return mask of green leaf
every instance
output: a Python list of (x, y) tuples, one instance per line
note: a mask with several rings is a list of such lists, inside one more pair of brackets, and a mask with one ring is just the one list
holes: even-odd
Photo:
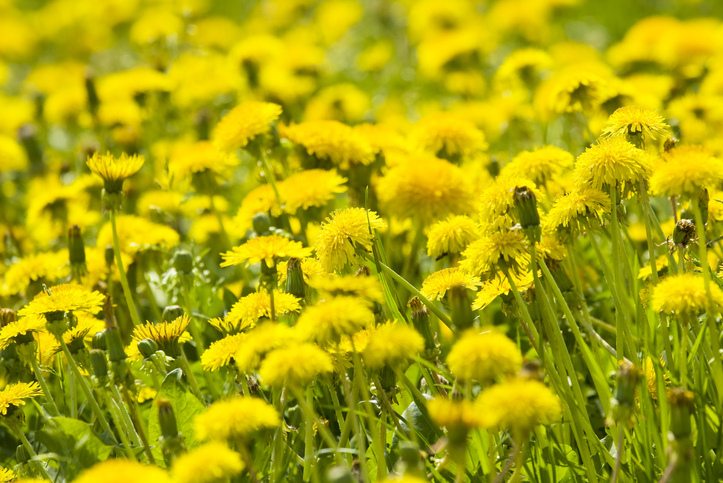
[[(172, 370), (164, 380), (156, 398), (165, 398), (171, 403), (176, 417), (178, 429), (184, 439), (187, 448), (190, 449), (199, 445), (193, 427), (193, 421), (197, 415), (204, 413), (207, 408), (176, 379)], [(151, 410), (148, 425), (149, 438), (154, 457), (159, 466), (165, 467), (163, 456), (158, 440), (161, 434), (157, 407), (154, 403)]]
[(49, 451), (56, 453), (71, 463), (66, 469), (66, 480), (70, 480), (80, 471), (108, 458), (114, 448), (105, 444), (101, 440), (93, 431), (89, 424), (79, 420), (65, 417), (55, 417), (50, 419), (43, 430), (36, 432), (36, 439), (42, 443)]

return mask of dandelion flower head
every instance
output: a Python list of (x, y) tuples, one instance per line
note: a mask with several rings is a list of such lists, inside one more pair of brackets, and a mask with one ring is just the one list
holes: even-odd
[(79, 483), (94, 483), (101, 481), (108, 483), (125, 483), (132, 481), (135, 483), (171, 483), (171, 479), (166, 471), (156, 466), (151, 466), (127, 459), (121, 458), (113, 459), (113, 458), (99, 463), (84, 471), (80, 474), (76, 481)]
[(320, 302), (315, 306), (309, 307), (303, 311), (294, 329), (305, 339), (322, 344), (337, 343), (343, 335), (352, 335), (360, 330), (373, 325), (374, 321), (374, 314), (366, 301), (355, 297), (341, 296)]
[(436, 113), (425, 117), (415, 125), (410, 135), (410, 141), (413, 147), (420, 151), (444, 158), (460, 156), (466, 157), (488, 148), (483, 132), (472, 122), (454, 113)]
[(381, 285), (377, 277), (358, 275), (346, 275), (348, 276), (328, 277), (318, 276), (310, 278), (308, 282), (310, 286), (320, 292), (324, 297), (347, 296), (357, 297), (368, 301), (381, 303), (384, 299)]
[(490, 428), (505, 428), (517, 435), (524, 435), (540, 424), (550, 424), (559, 420), (562, 415), (562, 408), (558, 397), (546, 386), (540, 382), (530, 379), (512, 379), (484, 390), (476, 400), (475, 404), (482, 415), (483, 426)]
[(505, 264), (514, 272), (519, 272), (522, 267), (526, 267), (529, 262), (528, 246), (524, 234), (519, 230), (508, 230), (487, 235), (472, 243), (462, 252), (462, 259), (459, 266), (461, 270), (476, 276), (483, 276), (495, 272), (501, 263)]
[(201, 356), (201, 362), (203, 369), (212, 372), (226, 366), (231, 362), (248, 335), (243, 333), (228, 335), (226, 337), (214, 342), (205, 350)]
[(213, 135), (215, 143), (219, 150), (228, 152), (247, 146), (249, 142), (259, 135), (269, 132), (271, 128), (271, 123), (277, 120), (281, 114), (282, 108), (277, 104), (265, 102), (249, 101), (235, 107), (221, 119)]
[(284, 324), (274, 322), (266, 321), (253, 328), (248, 334), (245, 341), (239, 348), (234, 357), (237, 369), (242, 372), (248, 372), (258, 368), (263, 357), (269, 352), (277, 348), (299, 343), (300, 338), (296, 331)]
[(92, 314), (97, 314), (101, 309), (106, 297), (97, 291), (91, 291), (84, 287), (76, 284), (63, 284), (51, 287), (48, 291), (44, 291), (38, 294), (31, 302), (17, 313), (21, 316), (26, 316), (46, 314), (56, 312), (86, 312)]
[[(651, 303), (653, 310), (670, 315), (696, 314), (707, 307), (707, 298), (703, 278), (692, 273), (682, 273), (666, 277), (654, 288)], [(723, 307), (723, 291), (712, 282), (709, 287), (712, 296), (713, 308), (719, 312)]]
[(281, 386), (285, 384), (306, 385), (319, 375), (333, 371), (332, 360), (328, 353), (312, 343), (304, 343), (269, 352), (263, 361), (259, 370), (259, 375), (265, 384), (272, 386)]
[(278, 427), (281, 423), (280, 417), (275, 408), (259, 398), (239, 396), (216, 402), (209, 407), (206, 412), (197, 416), (194, 421), (195, 435), (200, 441), (207, 441), (211, 440), (220, 441), (227, 440), (248, 442), (253, 435), (259, 431)]
[(323, 207), (335, 198), (335, 194), (345, 193), (347, 179), (341, 176), (334, 170), (311, 169), (302, 171), (291, 176), (282, 182), (279, 187), (280, 195), (284, 202), (286, 212), (294, 214), (298, 209), (306, 210), (312, 207)]
[(501, 174), (513, 178), (528, 178), (537, 184), (542, 185), (566, 169), (572, 167), (574, 159), (570, 153), (562, 149), (555, 146), (545, 146), (529, 151), (524, 151), (515, 156), (511, 162), (504, 166)]
[(622, 185), (634, 188), (640, 180), (649, 178), (651, 171), (650, 160), (644, 151), (637, 148), (622, 138), (615, 137), (607, 139), (601, 139), (599, 143), (588, 148), (578, 157), (573, 174), (574, 181), (578, 188), (588, 187), (600, 190), (611, 186)]
[(420, 291), (425, 297), (431, 300), (439, 300), (445, 297), (446, 292), (456, 287), (461, 287), (471, 290), (476, 290), (481, 284), (479, 278), (461, 270), (458, 267), (441, 269), (433, 273), (426, 278), (423, 283)]
[(626, 106), (616, 110), (607, 121), (607, 125), (603, 131), (603, 137), (625, 137), (626, 135), (639, 133), (654, 140), (658, 136), (664, 139), (668, 137), (672, 137), (672, 132), (662, 116), (659, 115), (655, 110), (639, 106)]
[(173, 462), (171, 472), (176, 483), (212, 483), (222, 480), (231, 478), (239, 474), (244, 469), (244, 464), (240, 455), (225, 444), (217, 441), (213, 441), (195, 448), (189, 452), (181, 455)]
[(431, 419), (438, 425), (447, 428), (448, 430), (463, 429), (469, 429), (479, 427), (481, 423), (480, 417), (473, 404), (468, 400), (454, 400), (438, 397), (428, 402), (427, 406)]
[(109, 153), (102, 155), (97, 152), (87, 159), (87, 164), (92, 173), (96, 174), (104, 180), (107, 191), (112, 192), (121, 191), (123, 181), (138, 172), (144, 164), (145, 160), (144, 156), (135, 155), (129, 156), (123, 152), (119, 158)]
[(429, 256), (438, 259), (448, 254), (456, 255), (463, 251), (466, 246), (479, 237), (479, 230), (474, 220), (467, 216), (459, 215), (457, 216), (451, 216), (435, 223), (431, 226), (428, 233), (427, 248), (427, 252)]
[(483, 382), (493, 381), (500, 377), (514, 374), (521, 368), (522, 360), (520, 350), (514, 342), (505, 335), (493, 329), (485, 328), (478, 330), (469, 330), (454, 344), (447, 358), (447, 364), (455, 376), (465, 381), (473, 380)]
[(371, 230), (380, 229), (386, 227), (386, 223), (378, 217), (376, 213), (362, 208), (348, 208), (337, 210), (330, 214), (322, 224), (317, 239), (315, 249), (318, 258), (325, 270), (330, 273), (336, 269), (340, 270), (349, 264), (353, 264), (357, 247), (367, 249), (371, 247), (373, 236), (369, 229), (371, 224)]
[(30, 315), (9, 323), (0, 329), (0, 350), (5, 349), (13, 343), (32, 341), (32, 337), (34, 333), (41, 332), (45, 329), (46, 323), (45, 317), (41, 315)]
[(424, 349), (425, 343), (423, 338), (413, 327), (400, 323), (385, 323), (373, 331), (363, 352), (364, 360), (367, 366), (373, 369), (380, 369), (386, 365), (393, 367), (397, 367), (406, 360), (412, 358)]
[(33, 398), (41, 394), (42, 394), (40, 387), (37, 382), (28, 383), (20, 382), (19, 383), (8, 385), (0, 392), (0, 415), (5, 416), (12, 407), (17, 407), (25, 404), (25, 399)]
[(708, 150), (701, 146), (690, 145), (677, 147), (662, 155), (662, 162), (656, 163), (650, 182), (651, 193), (658, 195), (677, 196), (682, 195), (693, 196), (698, 194), (700, 190), (718, 187), (723, 179), (723, 163)]
[(304, 248), (301, 243), (280, 235), (275, 234), (266, 236), (260, 236), (250, 239), (243, 244), (239, 246), (232, 248), (232, 250), (222, 254), (224, 260), (221, 264), (221, 268), (241, 264), (245, 261), (247, 265), (260, 263), (262, 260), (269, 267), (275, 267), (276, 260), (290, 257), (301, 258), (309, 256), (312, 250), (309, 248)]
[(376, 159), (376, 151), (368, 141), (359, 133), (354, 131), (351, 127), (334, 120), (317, 120), (315, 121), (308, 121), (280, 129), (280, 134), (287, 138), (302, 149), (310, 156), (314, 156), (321, 160), (327, 160), (342, 169), (348, 169), (353, 165), (370, 165)]

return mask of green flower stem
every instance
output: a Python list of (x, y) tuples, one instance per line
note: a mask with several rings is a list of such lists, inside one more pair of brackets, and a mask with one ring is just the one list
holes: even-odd
[(75, 377), (73, 371), (68, 371), (68, 387), (70, 398), (70, 406), (71, 418), (77, 419), (78, 415), (77, 393), (75, 385)]
[[(345, 372), (343, 369), (340, 372), (340, 378), (342, 382), (347, 405), (349, 409), (346, 419), (351, 421), (351, 428), (356, 438), (356, 444), (359, 457), (358, 459), (363, 480), (365, 483), (369, 482), (369, 477), (367, 469), (366, 452), (366, 437), (363, 432), (357, 409), (357, 397), (356, 393), (358, 386), (350, 384)], [(341, 354), (336, 354), (339, 360), (337, 364), (340, 369), (344, 367), (341, 358)], [(339, 446), (347, 442), (342, 438), (340, 441)]]
[(209, 206), (211, 211), (217, 219), (219, 226), (219, 233), (224, 249), (228, 249), (233, 246), (228, 235), (228, 233), (225, 228), (222, 215), (218, 209), (215, 205), (214, 198), (214, 194), (209, 194)]
[(206, 404), (202, 393), (188, 363), (185, 353), (182, 352), (181, 356), (177, 359), (179, 359), (182, 368), (186, 374), (188, 382), (193, 393), (204, 405)]
[(650, 217), (651, 207), (649, 197), (647, 191), (647, 185), (645, 179), (641, 178), (639, 188), (639, 200), (643, 214), (646, 233), (646, 239), (649, 256), (649, 261), (651, 268), (651, 276), (654, 286), (658, 284), (658, 276), (656, 262), (655, 246), (653, 241), (652, 230), (651, 215)]
[[(393, 408), (384, 390), (380, 390), (378, 393), (383, 405), (386, 409), (386, 413), (390, 416), (393, 421), (395, 426), (398, 433), (398, 437), (404, 440), (408, 439), (404, 430), (401, 425), (401, 424), (395, 413)], [(373, 380), (376, 387), (381, 388), (381, 383), (378, 375), (375, 375)]]
[(275, 300), (274, 299), (274, 290), (273, 283), (268, 285), (267, 290), (269, 294), (270, 300), (270, 318), (272, 322), (276, 322)]
[[(303, 481), (310, 481), (313, 467), (316, 463), (316, 457), (314, 453), (314, 435), (312, 422), (316, 419), (307, 416), (304, 426), (304, 445), (305, 447), (304, 452)], [(307, 405), (313, 404), (313, 389), (311, 385), (309, 385), (306, 390)]]
[(328, 381), (326, 381), (326, 385), (328, 390), (329, 390), (333, 405), (335, 414), (340, 431), (346, 424), (346, 422), (342, 412), (342, 407), (338, 395), (334, 386)]
[(52, 393), (42, 373), (35, 355), (29, 357), (31, 366), (38, 382), (39, 383), (50, 408), (50, 412), (51, 416), (59, 416), (60, 414), (57, 406), (53, 398)]
[(116, 220), (116, 213), (115, 209), (110, 209), (110, 217), (113, 239), (113, 248), (117, 266), (118, 267), (121, 283), (126, 301), (134, 326), (137, 326), (141, 324), (140, 318), (133, 298), (124, 268), (121, 256), (120, 245), (117, 231)]
[(270, 186), (271, 185), (277, 199), (277, 200), (281, 200), (280, 193), (277, 186), (274, 173), (272, 169), (265, 153), (262, 148), (261, 153), (261, 161), (266, 174), (266, 178), (269, 182)]
[(123, 396), (129, 413), (140, 438), (147, 457), (150, 464), (154, 465), (156, 464), (143, 423), (138, 406), (128, 389), (124, 388)]
[(309, 400), (308, 403), (301, 390), (301, 389), (292, 384), (287, 386), (296, 399), (303, 412), (308, 421), (317, 425), (317, 431), (328, 446), (335, 451), (335, 458), (338, 464), (342, 464), (341, 455), (338, 450), (338, 444), (329, 430), (321, 421), (310, 404), (313, 404), (313, 394), (311, 384), (307, 389), (307, 396)]
[[(373, 411), (370, 399), (369, 389), (366, 383), (367, 379), (358, 353), (355, 350), (352, 354), (354, 365), (354, 379), (359, 386), (364, 402), (365, 411), (367, 418), (368, 430), (371, 435), (377, 462), (377, 481), (381, 481), (385, 480), (387, 476), (384, 450), (379, 438), (379, 433), (375, 429), (377, 419)], [(378, 387), (377, 391), (383, 391), (382, 387)]]
[(521, 479), (523, 465), (526, 460), (527, 456), (527, 451), (529, 447), (528, 441), (522, 441), (519, 446), (519, 449), (515, 458), (515, 469), (508, 483), (518, 483)]
[(30, 456), (33, 462), (38, 470), (45, 479), (49, 481), (54, 481), (49, 474), (46, 469), (44, 464), (38, 457), (32, 446), (27, 439), (21, 428), (17, 427), (11, 426), (17, 436), (21, 441), (23, 446), (26, 450)]
[[(577, 320), (578, 320), (592, 338), (598, 342), (603, 349), (613, 356), (617, 361), (617, 351), (611, 346), (608, 343), (594, 328), (590, 319), (589, 312), (585, 302), (579, 298), (577, 299), (582, 301), (580, 303), (582, 315), (577, 314)], [(574, 312), (573, 315), (576, 315)]]
[(131, 447), (127, 432), (128, 429), (123, 422), (121, 417), (119, 414), (116, 406), (111, 399), (106, 389), (105, 391), (100, 391), (104, 394), (105, 403), (118, 430), (119, 435), (127, 457), (133, 461), (137, 461), (134, 453)]
[(507, 279), (510, 285), (520, 313), (522, 316), (523, 327), (527, 333), (531, 343), (544, 362), (544, 349), (537, 342), (541, 340), (539, 334), (532, 320), (526, 305), (522, 299), (517, 287), (507, 268), (503, 266), (501, 268)]
[(62, 337), (57, 337), (57, 338), (66, 357), (69, 365), (80, 385), (92, 410), (99, 422), (103, 430), (108, 432), (112, 440), (117, 444), (117, 440), (109, 425), (107, 420), (96, 400), (91, 389), (86, 381), (83, 377), (76, 363), (65, 342)]
[(616, 445), (616, 455), (614, 468), (611, 476), (610, 483), (616, 483), (619, 475), (622, 461), (624, 438), (624, 429), (623, 425), (619, 423), (618, 426), (618, 437)]
[(134, 444), (138, 447), (142, 447), (142, 443), (129, 414), (123, 402), (123, 399), (116, 385), (111, 383), (110, 388), (114, 402), (119, 411), (119, 414), (123, 422), (123, 426), (128, 429), (128, 432)]
[[(379, 261), (379, 265), (384, 272), (385, 273), (395, 280), (413, 295), (418, 297), (423, 304), (428, 308), (443, 322), (450, 328), (452, 324), (448, 316), (443, 313), (436, 304), (433, 303), (423, 295), (416, 288), (387, 265)], [(376, 261), (369, 254), (365, 254), (366, 259), (373, 262)]]
[[(617, 215), (617, 186), (611, 186), (610, 191), (611, 207), (612, 211), (611, 216), (611, 223), (612, 255), (613, 269), (611, 274), (611, 278), (607, 279), (610, 290), (618, 292), (618, 299), (621, 300), (620, 290), (622, 290), (623, 279), (620, 269), (619, 231)], [(616, 349), (619, 360), (623, 359), (625, 354), (624, 349), (625, 327), (627, 324), (626, 316), (621, 313), (617, 319), (618, 331), (616, 335)], [(633, 353), (633, 347), (629, 347), (629, 351)], [(591, 232), (590, 237), (594, 236)]]
[[(198, 320), (194, 315), (192, 308), (189, 288), (186, 280), (182, 280), (182, 293), (184, 305), (184, 311), (191, 317), (191, 321), (189, 327), (192, 337), (196, 343), (197, 352), (199, 357), (205, 352), (205, 346), (203, 336), (197, 324)], [(220, 399), (221, 395), (217, 387), (210, 371), (203, 371), (204, 379), (213, 399), (216, 400)]]

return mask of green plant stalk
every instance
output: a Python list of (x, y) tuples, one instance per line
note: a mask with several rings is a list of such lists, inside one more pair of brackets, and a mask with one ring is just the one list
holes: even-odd
[[(321, 421), (313, 409), (306, 400), (300, 388), (292, 384), (287, 386), (296, 399), (306, 418), (317, 426), (317, 430), (329, 448), (335, 450), (335, 458), (338, 464), (342, 464), (341, 456), (338, 450), (338, 444), (329, 430)], [(311, 394), (310, 400), (313, 404), (313, 394)], [(307, 388), (307, 396), (310, 388), (312, 387)]]
[(194, 395), (198, 398), (201, 403), (205, 405), (205, 401), (202, 393), (194, 376), (186, 358), (185, 354), (181, 350), (182, 354), (179, 358), (181, 363), (182, 368), (186, 374), (189, 384)]
[(342, 407), (335, 388), (329, 381), (326, 381), (326, 385), (328, 390), (329, 390), (333, 405), (334, 405), (334, 410), (338, 425), (341, 433), (343, 427), (346, 426), (346, 421), (343, 415), (342, 411)]
[(60, 414), (57, 406), (53, 398), (52, 393), (43, 375), (36, 359), (35, 355), (29, 357), (32, 369), (36, 376), (36, 378), (50, 407), (50, 412), (52, 416), (59, 416)]
[(272, 169), (265, 153), (263, 149), (260, 150), (261, 154), (261, 162), (266, 173), (266, 177), (274, 192), (277, 200), (281, 201), (280, 193), (277, 186), (274, 173)]
[[(379, 265), (383, 271), (406, 289), (412, 294), (418, 297), (423, 304), (428, 308), (443, 322), (449, 327), (452, 325), (449, 317), (442, 312), (437, 305), (433, 303), (423, 295), (410, 283), (385, 264), (379, 261)], [(367, 254), (365, 254), (366, 259), (370, 261), (375, 261), (372, 257)]]
[(651, 268), (651, 277), (655, 287), (659, 282), (657, 270), (656, 261), (655, 247), (652, 236), (652, 226), (650, 212), (652, 211), (649, 198), (647, 191), (647, 185), (645, 179), (641, 178), (639, 186), (639, 201), (643, 215), (646, 233), (646, 239), (649, 256), (649, 261)]
[(514, 461), (515, 463), (515, 469), (508, 483), (518, 483), (521, 479), (521, 472), (523, 467), (523, 463), (526, 459), (526, 456), (529, 445), (528, 441), (522, 441), (519, 446), (520, 449), (518, 450)]
[(68, 371), (68, 387), (70, 398), (70, 410), (72, 418), (77, 418), (78, 414), (77, 394), (75, 384), (75, 377), (72, 371)]
[(685, 315), (683, 321), (680, 328), (680, 354), (679, 363), (680, 385), (681, 387), (686, 388), (687, 384), (687, 348), (688, 342), (687, 338), (688, 328), (688, 324)]
[(116, 223), (116, 210), (112, 208), (109, 212), (113, 238), (113, 248), (117, 266), (118, 267), (121, 283), (126, 301), (134, 326), (140, 325), (141, 323), (130, 288), (123, 265)]
[(214, 194), (209, 194), (209, 206), (212, 212), (216, 218), (218, 222), (219, 226), (219, 232), (221, 239), (222, 244), (223, 244), (225, 249), (228, 249), (232, 247), (232, 244), (225, 228), (222, 215), (218, 209), (215, 205), (214, 198)]
[(116, 406), (122, 419), (124, 427), (126, 427), (133, 442), (137, 447), (142, 447), (142, 442), (136, 430), (129, 414), (123, 402), (123, 399), (116, 385), (111, 383), (109, 387)]
[[(617, 190), (617, 186), (611, 186), (610, 190), (611, 206), (612, 211), (611, 216), (612, 259), (613, 265), (612, 278), (607, 280), (611, 291), (618, 291), (618, 298), (622, 299), (620, 292), (622, 289), (623, 279), (620, 271), (619, 232), (617, 213)], [(625, 354), (624, 349), (625, 327), (627, 323), (626, 316), (621, 315), (617, 322), (618, 330), (616, 334), (616, 348), (619, 361), (623, 360)], [(630, 352), (633, 352), (633, 347), (629, 347)], [(594, 236), (591, 232), (590, 237)]]
[(99, 421), (103, 430), (108, 432), (111, 438), (116, 444), (118, 443), (104, 415), (93, 394), (91, 389), (81, 374), (77, 365), (65, 342), (62, 337), (57, 337), (57, 338), (66, 357), (69, 365), (84, 393), (93, 412)]
[[(316, 463), (316, 457), (314, 451), (314, 439), (313, 426), (312, 422), (316, 419), (307, 415), (304, 426), (305, 432), (304, 442), (305, 446), (304, 454), (303, 477), (303, 481), (310, 481), (313, 467)], [(306, 389), (307, 405), (313, 404), (313, 389), (310, 384)]]
[(611, 477), (610, 483), (616, 483), (619, 475), (622, 461), (624, 438), (624, 428), (622, 424), (618, 422), (618, 437), (616, 445), (616, 454), (615, 463)]
[(128, 407), (127, 409), (134, 423), (146, 454), (150, 464), (155, 465), (155, 461), (147, 435), (146, 431), (143, 425), (143, 421), (140, 415), (139, 409), (129, 391), (128, 388), (124, 388), (124, 398)]
[[(358, 353), (355, 350), (352, 354), (354, 365), (354, 378), (361, 391), (361, 395), (364, 399), (364, 404), (367, 420), (368, 430), (372, 437), (372, 442), (377, 461), (377, 481), (383, 481), (387, 477), (384, 450), (379, 439), (379, 434), (376, 430), (376, 418), (370, 402), (370, 396), (368, 388), (365, 382), (366, 378)], [(384, 391), (380, 386), (377, 391)]]
[(542, 341), (533, 321), (532, 320), (526, 305), (522, 299), (515, 283), (508, 270), (504, 265), (501, 269), (505, 275), (511, 288), (516, 301), (525, 326), (523, 327), (527, 333), (531, 343), (542, 360), (544, 365), (545, 360), (544, 353), (544, 349), (541, 345)]
[(38, 470), (45, 479), (49, 481), (55, 481), (50, 476), (41, 460), (38, 457), (32, 446), (27, 439), (21, 428), (12, 427), (12, 428), (17, 436), (21, 441), (23, 446), (31, 457), (31, 459), (35, 465)]
[(127, 429), (116, 409), (115, 405), (112, 401), (107, 391), (100, 391), (103, 393), (106, 405), (117, 428), (126, 456), (133, 461), (137, 461), (134, 453), (132, 450), (127, 433)]
[[(199, 358), (205, 351), (205, 346), (202, 334), (197, 325), (197, 319), (193, 314), (190, 296), (190, 291), (186, 282), (186, 280), (182, 280), (182, 291), (184, 304), (185, 306), (184, 311), (188, 313), (191, 318), (189, 329), (194, 340), (195, 340)], [(217, 400), (220, 399), (220, 393), (214, 382), (212, 374), (208, 371), (203, 371), (205, 382), (211, 393), (213, 400)]]

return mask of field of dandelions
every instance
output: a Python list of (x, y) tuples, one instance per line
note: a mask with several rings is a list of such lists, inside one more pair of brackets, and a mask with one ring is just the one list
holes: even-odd
[(723, 481), (723, 3), (718, 0), (621, 1), (553, 0), (0, 0), (0, 483), (270, 483), (293, 482), (679, 483)]

